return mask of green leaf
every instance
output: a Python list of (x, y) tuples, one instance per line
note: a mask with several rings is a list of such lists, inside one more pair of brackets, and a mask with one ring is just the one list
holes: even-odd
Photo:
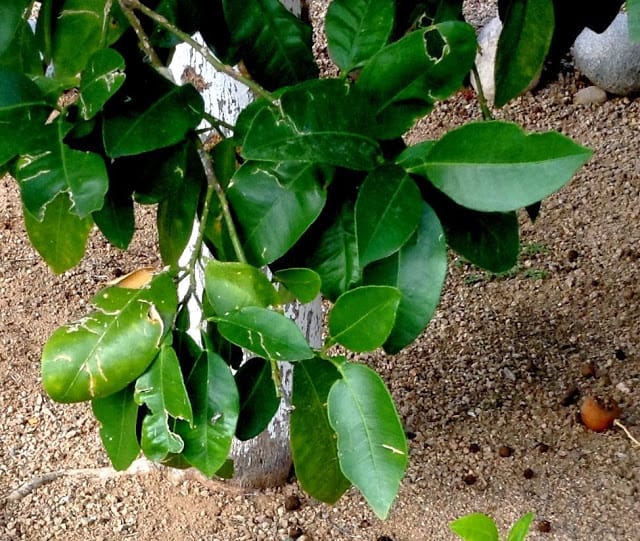
[(274, 381), (272, 375), (270, 363), (260, 358), (252, 358), (243, 363), (235, 375), (235, 379), (240, 399), (240, 413), (235, 435), (240, 440), (245, 441), (253, 438), (265, 430), (280, 405), (280, 399), (277, 395)]
[(321, 288), (321, 279), (317, 272), (306, 268), (292, 268), (280, 270), (274, 274), (274, 279), (281, 284), (290, 292), (291, 292), (298, 301), (304, 304), (312, 301), (319, 295)]
[(517, 521), (514, 524), (510, 530), (508, 536), (507, 541), (524, 541), (526, 538), (529, 532), (530, 525), (534, 517), (534, 513), (527, 513)]
[[(12, 69), (18, 72), (27, 74), (36, 75), (42, 74), (43, 66), (39, 50), (38, 49), (35, 36), (29, 24), (23, 20), (18, 26), (12, 40), (7, 47), (0, 54), (0, 67)], [(2, 17), (2, 7), (0, 7), (0, 17)]]
[(106, 194), (103, 207), (92, 215), (96, 224), (111, 244), (123, 250), (128, 247), (133, 237), (135, 230), (135, 220), (133, 202), (131, 193), (126, 191), (121, 192), (112, 187)]
[(554, 0), (513, 0), (510, 4), (499, 39), (495, 63), (495, 105), (500, 108), (510, 100), (524, 91), (535, 77), (540, 73), (551, 44), (554, 32)]
[(177, 307), (176, 289), (170, 277), (165, 272), (155, 277), (148, 285), (141, 289), (131, 289), (114, 286), (103, 289), (91, 300), (97, 309), (76, 322), (62, 326), (51, 335), (44, 347), (42, 355), (42, 377), (44, 388), (53, 399), (60, 402), (76, 402), (104, 397), (119, 391), (140, 376), (157, 356), (166, 326), (165, 319), (171, 319)]
[(97, 420), (101, 423), (100, 432), (101, 440), (114, 468), (119, 471), (126, 470), (139, 454), (140, 450), (137, 435), (138, 406), (133, 397), (133, 384), (109, 396), (92, 401), (92, 411)]
[(114, 95), (123, 84), (126, 76), (124, 71), (125, 67), (124, 58), (116, 51), (108, 48), (97, 50), (90, 59), (86, 68), (81, 77), (79, 99), (78, 103), (82, 117), (87, 120), (96, 115), (103, 107), (110, 97)]
[(113, 43), (122, 32), (122, 28), (111, 30), (111, 13), (105, 9), (105, 0), (65, 0), (62, 9), (58, 14), (53, 35), (52, 46), (53, 60), (56, 78), (73, 77), (83, 71), (92, 55), (98, 50)]
[(396, 158), (395, 163), (404, 169), (407, 173), (415, 173), (419, 174), (420, 171), (423, 171), (426, 164), (426, 158), (435, 143), (436, 142), (427, 140), (410, 146), (403, 150)]
[(55, 273), (59, 274), (74, 267), (84, 256), (87, 241), (92, 225), (92, 220), (88, 218), (81, 218), (71, 213), (71, 204), (67, 194), (61, 193), (54, 198), (47, 206), (42, 219), (38, 220), (25, 209), (24, 214), (25, 225), (30, 242)]
[(449, 526), (452, 531), (466, 541), (499, 541), (499, 533), (495, 523), (491, 518), (486, 515), (479, 513), (474, 513), (462, 517), (450, 523)]
[(345, 204), (331, 225), (329, 225), (322, 235), (319, 244), (311, 258), (309, 265), (320, 275), (322, 283), (322, 292), (329, 300), (334, 301), (343, 293), (348, 290), (349, 286), (359, 280), (361, 271), (359, 263), (357, 243), (355, 234), (354, 211), (349, 205)]
[(281, 96), (279, 109), (263, 102), (245, 110), (238, 120), (242, 142), (242, 154), (246, 159), (276, 162), (289, 161), (295, 156), (296, 161), (318, 164), (323, 163), (358, 170), (371, 170), (382, 161), (380, 146), (363, 129), (359, 120), (367, 112), (365, 101), (355, 100), (350, 94), (349, 84), (337, 79), (324, 79), (302, 83), (289, 89)]
[(341, 377), (331, 362), (320, 358), (314, 358), (297, 363), (294, 367), (292, 402), (294, 407), (290, 417), (291, 447), (296, 477), (305, 492), (314, 498), (329, 504), (335, 503), (350, 486), (341, 469), (338, 454), (336, 435), (329, 422), (327, 408), (328, 397), (331, 387)]
[(252, 352), (258, 356), (272, 361), (297, 361), (313, 357), (314, 355), (303, 335), (294, 322), (282, 314), (269, 309), (250, 306), (216, 319), (220, 334), (229, 341)]
[(15, 172), (20, 185), (21, 195), (23, 203), (30, 213), (38, 219), (42, 219), (47, 205), (62, 192), (67, 192), (72, 203), (71, 212), (81, 218), (86, 218), (93, 212), (101, 209), (108, 189), (109, 181), (103, 158), (97, 154), (75, 150), (63, 142), (71, 126), (62, 122), (56, 122), (45, 129), (40, 127), (45, 138), (37, 150), (23, 154), (17, 162)]
[(285, 254), (298, 240), (319, 215), (323, 208), (326, 200), (326, 193), (323, 188), (325, 171), (313, 164), (289, 161), (280, 163), (248, 162), (238, 169), (233, 177), (228, 192), (229, 200), (240, 225), (245, 250), (250, 261), (258, 265), (268, 264)]
[(343, 72), (347, 73), (361, 66), (387, 43), (393, 29), (395, 6), (392, 0), (335, 0), (329, 4), (325, 21), (328, 49), (332, 58)]
[(245, 263), (235, 262), (222, 262), (212, 259), (207, 262), (205, 269), (205, 288), (207, 297), (214, 313), (221, 316), (249, 306), (257, 306), (265, 308), (277, 303), (277, 292), (262, 270)]
[(385, 47), (366, 63), (355, 85), (355, 91), (368, 101), (370, 106), (369, 118), (366, 133), (378, 139), (393, 139), (400, 136), (410, 128), (416, 120), (429, 112), (436, 100), (445, 98), (459, 88), (474, 63), (477, 45), (475, 30), (465, 23), (448, 21), (439, 24), (426, 31), (416, 31)]
[(239, 404), (238, 392), (231, 371), (222, 358), (212, 351), (207, 351), (206, 355), (201, 355), (188, 378), (187, 383), (193, 410), (193, 427), (182, 421), (178, 421), (175, 428), (184, 441), (183, 457), (191, 464), (207, 476), (211, 477), (228, 464), (226, 460), (229, 453), (238, 418)]
[(169, 417), (185, 420), (189, 422), (193, 422), (193, 415), (176, 353), (172, 347), (165, 345), (160, 350), (158, 355), (146, 372), (136, 380), (134, 398), (138, 405), (145, 405), (150, 412), (143, 418), (141, 437), (141, 444), (144, 454), (153, 461), (159, 461), (165, 458), (169, 453), (180, 453), (183, 448), (183, 442), (181, 438), (172, 432), (169, 426)]
[(397, 311), (401, 298), (401, 292), (394, 287), (384, 286), (362, 286), (346, 292), (338, 298), (329, 315), (329, 332), (328, 345), (338, 343), (351, 350), (357, 352), (371, 351), (382, 345), (388, 338), (394, 326)]
[(347, 362), (340, 366), (342, 378), (333, 384), (328, 397), (328, 414), (330, 423), (337, 434), (338, 455), (343, 473), (361, 492), (378, 517), (385, 519), (396, 496), (407, 465), (408, 453), (405, 435), (391, 397), (382, 380), (373, 370), (366, 366)]
[(422, 209), (422, 201), (420, 191), (413, 180), (401, 169), (394, 165), (384, 165), (370, 173), (359, 190), (355, 208), (355, 221), (360, 265), (363, 269), (367, 264), (390, 255), (401, 247), (414, 232), (419, 222)]
[(460, 205), (475, 210), (490, 212), (506, 212), (530, 205), (553, 193), (567, 183), (575, 172), (591, 155), (591, 151), (575, 143), (570, 139), (556, 132), (537, 133), (528, 135), (516, 124), (497, 121), (470, 123), (449, 132), (434, 144), (427, 156), (425, 166), (414, 172), (426, 177), (440, 190)]
[(3, 53), (13, 40), (16, 34), (24, 24), (24, 16), (27, 9), (31, 4), (31, 0), (16, 0), (6, 1), (0, 2), (0, 53)]
[(193, 232), (197, 209), (204, 180), (201, 176), (201, 169), (198, 171), (189, 166), (187, 153), (185, 164), (185, 169), (181, 172), (184, 176), (174, 191), (172, 196), (164, 199), (158, 204), (157, 222), (160, 253), (165, 264), (172, 265), (177, 265), (179, 259), (186, 248)]
[(640, 42), (640, 0), (627, 0), (626, 4), (630, 37), (633, 42)]
[(285, 8), (279, 0), (247, 0), (240, 2), (233, 0), (223, 0), (224, 13), (233, 41), (239, 45), (240, 53), (248, 70), (254, 79), (269, 90), (293, 84), (300, 81), (317, 77), (318, 71), (312, 52), (312, 28), (298, 19)]
[(202, 119), (204, 107), (202, 98), (192, 85), (174, 86), (142, 111), (131, 111), (127, 114), (109, 117), (104, 120), (103, 127), (103, 135), (105, 151), (110, 158), (139, 154), (175, 144), (183, 140), (188, 132), (196, 127)]
[(403, 294), (399, 305), (393, 330), (384, 344), (385, 352), (396, 353), (416, 339), (425, 328), (438, 305), (448, 266), (446, 244), (443, 229), (437, 216), (431, 207), (423, 203), (421, 220), (416, 233), (399, 251), (388, 258), (373, 264), (367, 268), (364, 274), (364, 284), (387, 285), (395, 287)]
[[(35, 145), (39, 145), (42, 137), (41, 130), (45, 123), (49, 111), (46, 106), (46, 102), (40, 90), (27, 76), (9, 69), (0, 67), (0, 166), (6, 163), (17, 155), (30, 149)], [(0, 25), (5, 24), (0, 17)]]

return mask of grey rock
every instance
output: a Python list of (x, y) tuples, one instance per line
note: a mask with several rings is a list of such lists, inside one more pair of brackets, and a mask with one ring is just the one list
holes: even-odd
[[(478, 39), (479, 51), (476, 56), (476, 66), (484, 94), (488, 103), (493, 105), (495, 96), (495, 62), (498, 43), (502, 29), (502, 23), (497, 15), (489, 21), (478, 33)], [(471, 83), (476, 92), (478, 91), (477, 83), (475, 75), (471, 73)], [(531, 83), (526, 90), (534, 88), (539, 83), (539, 76)]]
[(640, 91), (640, 43), (634, 43), (630, 40), (626, 13), (620, 13), (603, 33), (598, 34), (589, 29), (585, 29), (577, 38), (572, 48), (575, 67), (579, 70), (592, 82), (604, 90), (613, 94), (624, 95), (634, 92)]
[(599, 104), (604, 103), (607, 99), (607, 95), (604, 90), (597, 86), (589, 86), (579, 90), (574, 96), (574, 104), (580, 105)]

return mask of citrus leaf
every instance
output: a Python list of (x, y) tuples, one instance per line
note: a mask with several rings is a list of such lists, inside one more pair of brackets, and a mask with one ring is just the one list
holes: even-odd
[(70, 212), (71, 206), (67, 193), (60, 193), (47, 206), (42, 219), (35, 219), (25, 208), (24, 215), (25, 224), (30, 242), (55, 273), (59, 274), (74, 267), (84, 256), (87, 240), (93, 223), (90, 218), (81, 218)]
[(24, 16), (27, 9), (31, 2), (30, 0), (13, 0), (0, 3), (0, 53), (3, 53), (13, 40), (16, 34), (24, 23)]
[(489, 517), (480, 513), (474, 513), (462, 517), (450, 523), (449, 526), (452, 531), (466, 541), (499, 541), (499, 534), (495, 522)]
[(222, 358), (212, 351), (206, 351), (197, 361), (187, 380), (187, 386), (193, 409), (193, 425), (183, 421), (177, 421), (175, 429), (185, 442), (182, 455), (189, 463), (210, 478), (226, 465), (226, 460), (229, 453), (238, 418), (239, 404), (238, 392), (231, 371)]
[(359, 119), (367, 115), (366, 102), (351, 97), (349, 85), (337, 79), (323, 79), (299, 84), (286, 90), (281, 97), (279, 108), (262, 101), (248, 108), (238, 119), (243, 156), (248, 159), (277, 162), (290, 161), (293, 155), (297, 161), (318, 164), (328, 164), (358, 170), (371, 170), (382, 161), (380, 146), (364, 130)]
[(280, 404), (280, 399), (277, 395), (274, 381), (272, 375), (270, 363), (257, 357), (248, 360), (242, 364), (234, 376), (240, 397), (240, 412), (235, 436), (243, 442), (256, 436), (266, 429), (269, 423), (275, 414)]
[(114, 95), (124, 82), (126, 76), (124, 72), (125, 64), (124, 59), (116, 50), (106, 48), (98, 50), (89, 60), (87, 67), (81, 77), (79, 101), (78, 102), (82, 117), (87, 121), (99, 112), (110, 97)]
[(394, 165), (386, 165), (376, 169), (369, 174), (359, 190), (355, 208), (355, 221), (360, 265), (363, 269), (367, 264), (387, 256), (398, 250), (407, 240), (415, 230), (419, 222), (422, 206), (420, 191), (413, 180), (401, 169)]
[(518, 520), (511, 528), (508, 536), (507, 541), (524, 541), (528, 534), (529, 533), (530, 525), (534, 517), (534, 513), (527, 513)]
[(427, 178), (440, 190), (460, 205), (471, 209), (488, 212), (506, 212), (530, 205), (553, 193), (567, 183), (578, 168), (584, 164), (591, 155), (591, 151), (575, 143), (570, 139), (556, 132), (537, 133), (528, 135), (516, 124), (498, 121), (470, 123), (447, 133), (434, 144), (427, 156), (425, 167), (414, 171)]
[(97, 420), (101, 423), (100, 432), (101, 440), (112, 464), (115, 469), (121, 471), (127, 469), (139, 454), (140, 450), (137, 435), (138, 406), (133, 397), (133, 384), (121, 390), (103, 398), (92, 400), (92, 411)]
[(141, 434), (141, 446), (145, 456), (154, 461), (159, 461), (165, 458), (168, 454), (181, 452), (183, 448), (183, 442), (181, 438), (172, 432), (169, 426), (169, 417), (185, 420), (192, 423), (193, 416), (191, 407), (183, 379), (179, 361), (173, 347), (165, 345), (161, 349), (154, 361), (146, 371), (136, 380), (134, 398), (138, 405), (145, 405), (149, 411), (143, 420)]
[(19, 182), (23, 204), (34, 217), (42, 219), (46, 207), (59, 193), (68, 192), (72, 204), (71, 212), (81, 218), (85, 218), (93, 212), (102, 209), (109, 184), (106, 168), (102, 157), (94, 153), (75, 150), (63, 142), (71, 126), (62, 122), (57, 122), (52, 125), (40, 128), (45, 138), (42, 145), (36, 150), (23, 154), (16, 164), (16, 177)]
[(374, 263), (365, 270), (363, 282), (368, 285), (386, 285), (396, 287), (402, 294), (393, 329), (389, 337), (384, 344), (385, 352), (396, 353), (416, 339), (425, 328), (437, 307), (447, 271), (447, 253), (444, 232), (436, 214), (431, 207), (423, 203), (421, 220), (415, 234), (400, 250), (388, 258)]
[(325, 21), (328, 49), (332, 58), (341, 69), (347, 73), (361, 66), (387, 43), (393, 29), (395, 6), (392, 0), (335, 0), (329, 4)]
[(335, 503), (349, 487), (350, 483), (345, 477), (340, 467), (335, 433), (328, 421), (327, 402), (330, 388), (341, 376), (331, 363), (323, 359), (315, 358), (299, 362), (294, 366), (292, 402), (294, 407), (290, 419), (290, 437), (293, 460), (297, 479), (305, 492), (314, 498), (329, 504)]
[(241, 309), (248, 306), (257, 306), (265, 308), (277, 302), (277, 292), (262, 270), (245, 263), (235, 262), (222, 262), (212, 259), (207, 262), (205, 269), (205, 288), (207, 297), (214, 313), (218, 315), (224, 315)]
[(630, 37), (633, 42), (640, 42), (640, 0), (627, 0), (626, 4)]
[(322, 284), (322, 292), (329, 300), (334, 301), (354, 283), (360, 279), (360, 269), (357, 244), (355, 233), (354, 214), (353, 208), (345, 204), (331, 225), (329, 225), (322, 235), (319, 244), (311, 258), (309, 265), (320, 275)]
[(124, 250), (128, 247), (133, 237), (135, 230), (135, 220), (133, 202), (131, 193), (125, 190), (121, 192), (116, 188), (112, 186), (105, 196), (103, 207), (92, 214), (93, 219), (100, 230), (112, 245)]
[(204, 108), (203, 99), (193, 86), (187, 84), (183, 86), (174, 86), (161, 96), (143, 111), (132, 111), (128, 114), (108, 117), (103, 121), (103, 136), (105, 151), (110, 158), (139, 154), (175, 144), (183, 140), (188, 132), (196, 127), (202, 119)]
[(253, 78), (267, 89), (273, 89), (293, 84), (300, 81), (317, 77), (318, 71), (312, 52), (312, 33), (310, 25), (303, 23), (285, 8), (279, 0), (247, 0), (240, 2), (233, 0), (223, 0), (224, 13), (233, 41), (239, 45), (239, 53)]
[[(0, 50), (0, 67), (12, 69), (18, 72), (34, 75), (41, 75), (43, 70), (42, 61), (37, 45), (35, 36), (30, 24), (26, 21), (22, 20), (15, 33), (12, 40), (4, 50)], [(3, 7), (0, 7), (0, 18), (2, 18), (2, 11)]]
[(289, 291), (303, 304), (308, 303), (314, 300), (320, 292), (321, 286), (321, 279), (317, 272), (306, 268), (290, 268), (277, 271), (274, 276), (275, 280), (280, 283)]
[(322, 186), (324, 179), (324, 171), (314, 164), (287, 161), (279, 163), (255, 162), (248, 162), (238, 169), (232, 179), (228, 192), (229, 200), (240, 224), (245, 250), (250, 260), (258, 265), (271, 263), (289, 250), (316, 219), (322, 210), (326, 200), (326, 193)]
[(273, 361), (297, 361), (313, 357), (314, 355), (303, 335), (294, 322), (282, 314), (269, 309), (250, 306), (215, 319), (217, 323), (220, 334), (229, 341), (252, 352), (258, 356)]
[(384, 286), (362, 286), (346, 292), (338, 298), (329, 315), (329, 331), (328, 346), (337, 343), (351, 350), (357, 352), (371, 351), (382, 345), (388, 338), (394, 326), (397, 311), (401, 297), (401, 292), (394, 287)]
[(368, 61), (362, 70), (355, 85), (355, 89), (370, 105), (369, 120), (366, 133), (377, 139), (392, 139), (400, 136), (411, 127), (416, 120), (429, 112), (436, 100), (445, 98), (459, 88), (474, 63), (477, 45), (475, 31), (464, 22), (448, 21), (433, 26), (429, 30), (412, 32), (381, 50)]
[(501, 107), (526, 89), (534, 78), (540, 73), (554, 34), (554, 0), (513, 0), (510, 4), (498, 42), (495, 64), (495, 106)]
[(131, 289), (114, 286), (103, 289), (93, 299), (96, 310), (76, 322), (62, 326), (51, 335), (44, 347), (42, 355), (42, 377), (44, 388), (53, 399), (60, 402), (76, 402), (108, 396), (124, 388), (142, 374), (158, 354), (167, 319), (171, 319), (177, 305), (176, 288), (168, 274), (164, 273), (155, 277), (148, 285), (141, 289)]
[(381, 378), (371, 369), (365, 365), (345, 362), (339, 369), (343, 378), (334, 383), (328, 395), (328, 415), (330, 423), (337, 435), (338, 456), (343, 473), (361, 492), (378, 517), (385, 519), (396, 496), (407, 465), (408, 456), (406, 438), (391, 397)]

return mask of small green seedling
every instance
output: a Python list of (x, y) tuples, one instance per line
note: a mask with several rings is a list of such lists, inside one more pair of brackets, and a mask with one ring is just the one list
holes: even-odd
[[(498, 529), (494, 520), (490, 517), (481, 513), (474, 513), (462, 517), (450, 523), (450, 529), (456, 534), (466, 541), (500, 541)], [(505, 541), (522, 541), (526, 538), (529, 531), (530, 525), (534, 517), (534, 513), (528, 513), (519, 519), (512, 527)]]

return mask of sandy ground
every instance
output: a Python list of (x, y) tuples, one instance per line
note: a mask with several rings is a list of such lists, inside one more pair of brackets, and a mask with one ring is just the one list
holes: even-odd
[[(579, 403), (589, 394), (614, 397), (623, 409), (622, 419), (632, 432), (640, 436), (640, 119), (639, 99), (612, 98), (602, 105), (576, 106), (571, 97), (588, 82), (569, 72), (544, 89), (519, 99), (496, 116), (521, 122), (528, 130), (557, 129), (594, 150), (594, 156), (567, 187), (544, 203), (540, 217), (533, 226), (523, 216), (522, 255), (518, 268), (505, 277), (490, 276), (451, 256), (451, 271), (439, 309), (430, 327), (415, 345), (393, 358), (374, 355), (361, 359), (377, 367), (391, 388), (410, 441), (410, 467), (388, 521), (377, 520), (354, 489), (332, 508), (307, 498), (294, 481), (278, 489), (252, 491), (175, 476), (162, 468), (130, 476), (97, 478), (80, 475), (58, 478), (14, 502), (4, 499), (11, 490), (35, 476), (58, 470), (109, 466), (88, 405), (56, 405), (45, 396), (39, 382), (39, 354), (45, 339), (57, 326), (85, 312), (88, 298), (108, 280), (137, 266), (157, 263), (154, 237), (148, 226), (154, 209), (143, 210), (133, 248), (124, 255), (94, 234), (87, 257), (79, 267), (59, 277), (52, 275), (30, 247), (24, 231), (16, 183), (5, 177), (0, 185), (0, 540), (90, 539), (239, 540), (454, 540), (446, 524), (464, 513), (480, 511), (495, 516), (503, 532), (517, 518), (530, 510), (537, 516), (530, 539), (568, 541), (635, 541), (640, 523), (640, 452), (619, 429), (597, 434), (586, 430), (577, 419)], [(464, 92), (447, 101), (417, 126), (411, 138), (436, 137), (459, 123), (480, 116), (475, 102)], [(300, 507), (290, 510), (293, 496), (299, 497)]]

